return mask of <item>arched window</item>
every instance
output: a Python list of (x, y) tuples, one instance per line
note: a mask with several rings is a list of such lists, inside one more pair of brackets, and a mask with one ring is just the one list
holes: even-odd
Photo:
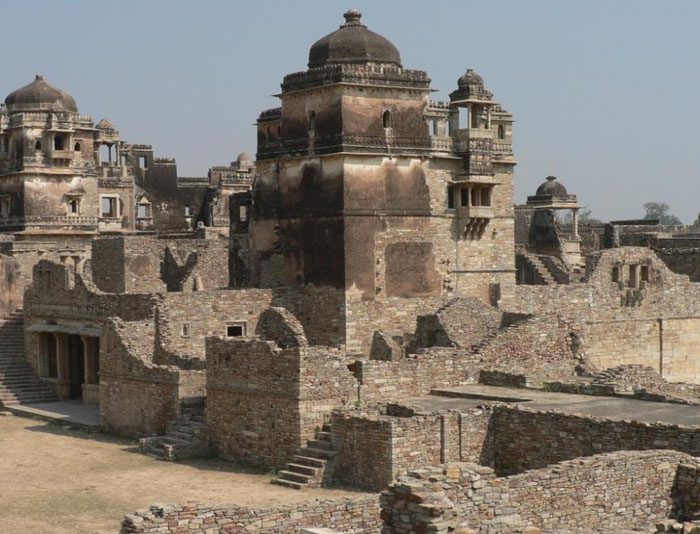
[(392, 126), (391, 113), (389, 110), (384, 110), (382, 114), (382, 119), (383, 127), (386, 128), (391, 128)]
[(502, 125), (498, 125), (498, 139), (504, 139), (505, 137), (505, 133), (504, 126)]
[(80, 152), (81, 150), (81, 146), (79, 142), (76, 142), (74, 146), (74, 151), (76, 152)]
[(36, 151), (40, 151), (42, 147), (41, 142), (39, 139), (35, 144), (35, 149)]
[(316, 116), (315, 111), (310, 111), (309, 114), (309, 131), (315, 131), (315, 124)]

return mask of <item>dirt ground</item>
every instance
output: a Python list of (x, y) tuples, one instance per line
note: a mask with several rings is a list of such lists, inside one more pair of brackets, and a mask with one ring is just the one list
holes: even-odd
[(314, 499), (324, 499), (351, 495), (349, 491), (319, 489), (298, 491), (270, 484), (270, 475), (218, 460), (198, 460), (185, 463), (164, 462), (138, 453), (135, 441), (99, 434), (93, 434), (67, 429), (39, 421), (11, 416), (0, 416), (0, 532), (59, 534), (78, 534), (117, 533), (124, 515), (157, 503), (233, 503), (243, 506), (263, 507)]

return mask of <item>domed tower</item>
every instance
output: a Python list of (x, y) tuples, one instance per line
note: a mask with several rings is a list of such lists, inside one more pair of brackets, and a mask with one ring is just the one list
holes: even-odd
[(40, 74), (31, 83), (9, 94), (5, 99), (4, 120), (0, 120), (0, 231), (22, 231), (24, 235), (39, 232), (50, 232), (63, 226), (78, 231), (94, 231), (98, 224), (97, 216), (85, 217), (88, 206), (97, 204), (97, 189), (94, 154), (94, 127), (90, 117), (80, 115), (74, 98), (66, 92), (53, 86)]
[[(528, 247), (535, 252), (559, 256), (565, 263), (573, 267), (583, 267), (584, 259), (581, 253), (581, 240), (578, 230), (578, 213), (581, 207), (578, 202), (576, 195), (568, 193), (566, 187), (553, 176), (548, 176), (544, 182), (537, 188), (535, 195), (527, 196), (526, 207), (534, 211), (528, 237)], [(559, 210), (571, 210), (571, 223), (572, 221), (570, 232), (565, 232), (559, 228), (555, 214)]]
[[(31, 83), (10, 93), (0, 108), (0, 232), (14, 233), (14, 248), (13, 255), (26, 257), (26, 262), (19, 258), (27, 275), (31, 273), (31, 264), (40, 256), (73, 261), (76, 265), (88, 256), (92, 237), (101, 229), (123, 229), (122, 213), (126, 213), (133, 194), (133, 180), (118, 162), (118, 147), (121, 143), (113, 125), (104, 119), (95, 126), (90, 116), (80, 115), (75, 99), (68, 93), (52, 85), (40, 74)], [(110, 155), (105, 162), (98, 161), (101, 145), (109, 145)], [(116, 160), (112, 162), (111, 147), (116, 149)], [(106, 214), (103, 204), (113, 210)]]
[[(332, 324), (313, 341), (343, 345), (351, 352), (365, 352), (378, 324), (390, 324), (401, 334), (412, 330), (416, 318), (407, 309), (417, 310), (453, 296), (475, 295), (496, 304), (514, 283), (513, 236), (512, 152), (495, 155), (498, 132), (496, 123), (482, 124), (483, 136), (463, 149), (461, 138), (451, 136), (450, 125), (460, 103), (430, 101), (430, 79), (425, 71), (404, 68), (399, 49), (383, 36), (367, 28), (358, 10), (346, 11), (342, 26), (313, 43), (308, 54), (308, 70), (287, 75), (281, 83), (281, 107), (263, 111), (258, 119), (257, 175), (253, 190), (251, 231), (250, 279), (262, 286), (314, 286), (335, 295), (337, 316), (327, 318)], [(508, 117), (492, 100), (478, 75), (470, 72), (460, 80), (459, 98)], [(458, 184), (463, 182), (485, 196), (469, 206), (456, 206)]]

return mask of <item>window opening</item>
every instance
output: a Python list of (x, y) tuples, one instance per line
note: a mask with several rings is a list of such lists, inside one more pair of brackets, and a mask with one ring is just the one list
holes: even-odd
[(460, 200), (461, 206), (468, 206), (469, 204), (469, 191), (467, 188), (464, 188), (460, 189), (460, 194), (461, 198)]
[(54, 150), (59, 151), (63, 151), (65, 148), (65, 141), (63, 137), (61, 136), (57, 136), (55, 137), (54, 138)]
[(382, 119), (383, 127), (386, 128), (391, 128), (392, 126), (392, 122), (391, 113), (389, 110), (385, 110), (382, 114)]
[(101, 201), (101, 213), (102, 217), (117, 217), (117, 199), (114, 197), (103, 197)]
[(649, 267), (648, 265), (645, 265), (641, 266), (641, 271), (640, 276), (641, 280), (645, 282), (649, 282), (650, 280), (649, 274), (650, 272)]
[(447, 191), (447, 195), (448, 209), (453, 209), (455, 208), (454, 197), (454, 187), (452, 186), (448, 186)]
[(68, 203), (69, 209), (69, 213), (71, 214), (78, 215), (79, 213), (79, 201), (76, 199), (70, 199)]
[(226, 330), (227, 337), (242, 337), (246, 335), (246, 323), (237, 323), (235, 324), (231, 324), (227, 325)]
[(498, 128), (498, 139), (504, 139), (505, 137), (505, 132), (504, 127), (503, 125), (499, 125)]
[(77, 152), (81, 152), (81, 145), (78, 141), (78, 143), (75, 143), (74, 147), (74, 151)]

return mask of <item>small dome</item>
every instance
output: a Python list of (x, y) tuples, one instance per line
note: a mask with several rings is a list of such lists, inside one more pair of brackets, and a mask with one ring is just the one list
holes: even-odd
[(361, 14), (358, 10), (352, 9), (343, 14), (347, 22), (337, 30), (316, 41), (310, 49), (308, 67), (313, 68), (333, 64), (355, 63), (359, 64), (372, 62), (376, 63), (393, 64), (401, 68), (401, 60), (399, 51), (391, 42), (382, 36), (369, 30), (360, 22)]
[(483, 85), (484, 83), (483, 78), (472, 69), (468, 69), (465, 74), (461, 76), (458, 80), (458, 86), (461, 88), (470, 85)]
[(75, 100), (67, 93), (49, 84), (42, 75), (37, 75), (33, 82), (11, 93), (6, 97), (5, 102), (9, 111), (65, 111), (78, 112)]
[(116, 130), (115, 126), (108, 120), (106, 119), (101, 119), (96, 125), (96, 129), (105, 130)]
[(248, 164), (252, 163), (252, 159), (250, 155), (246, 152), (242, 152), (237, 156), (236, 160), (239, 164), (244, 163), (244, 164)]
[(556, 177), (552, 176), (548, 176), (545, 182), (539, 186), (536, 192), (537, 196), (565, 197), (569, 195), (566, 189), (562, 184), (557, 181)]

